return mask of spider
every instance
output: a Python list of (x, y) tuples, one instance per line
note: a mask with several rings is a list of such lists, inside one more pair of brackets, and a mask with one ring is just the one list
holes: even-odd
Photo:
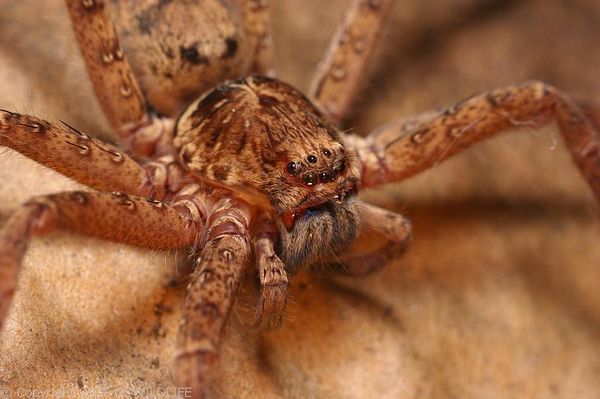
[[(166, 1), (113, 5), (95, 0), (67, 1), (67, 5), (88, 71), (103, 109), (128, 152), (99, 141), (65, 123), (57, 124), (4, 110), (0, 114), (0, 143), (98, 191), (63, 193), (32, 199), (12, 216), (0, 234), (0, 317), (4, 317), (14, 291), (20, 263), (29, 237), (59, 228), (142, 247), (157, 249), (190, 248), (197, 260), (185, 301), (175, 360), (177, 385), (192, 387), (198, 397), (208, 389), (204, 371), (215, 360), (223, 327), (243, 271), (253, 262), (257, 265), (261, 289), (256, 317), (259, 324), (269, 329), (281, 325), (286, 305), (288, 279), (299, 269), (325, 263), (339, 271), (358, 275), (375, 270), (385, 257), (403, 252), (410, 238), (410, 223), (403, 217), (361, 202), (353, 195), (356, 191), (405, 179), (436, 164), (476, 142), (508, 128), (529, 125), (539, 127), (556, 118), (575, 161), (598, 196), (598, 117), (584, 104), (577, 105), (559, 91), (536, 81), (474, 96), (451, 107), (385, 125), (365, 138), (341, 133), (336, 126), (343, 121), (356, 94), (392, 2), (388, 1), (354, 1), (315, 77), (307, 99), (291, 86), (269, 77), (267, 5), (258, 1), (239, 1), (229, 9), (214, 0), (195, 5)], [(195, 24), (173, 23), (188, 19)], [(119, 23), (113, 27), (111, 12)]]

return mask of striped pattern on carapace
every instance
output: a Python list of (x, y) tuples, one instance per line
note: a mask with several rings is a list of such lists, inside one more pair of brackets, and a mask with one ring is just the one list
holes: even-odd
[(196, 176), (213, 184), (227, 187), (239, 193), (247, 201), (268, 208), (272, 206), (280, 213), (298, 211), (320, 204), (335, 198), (341, 198), (356, 185), (358, 175), (353, 157), (344, 147), (338, 131), (327, 122), (323, 116), (302, 94), (285, 83), (261, 76), (254, 76), (229, 82), (215, 89), (189, 106), (176, 123), (174, 143), (182, 163)]

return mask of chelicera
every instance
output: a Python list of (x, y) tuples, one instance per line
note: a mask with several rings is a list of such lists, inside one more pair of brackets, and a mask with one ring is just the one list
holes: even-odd
[[(370, 205), (353, 196), (357, 191), (403, 180), (435, 165), (475, 143), (507, 129), (525, 124), (537, 127), (556, 119), (574, 160), (596, 195), (600, 198), (600, 119), (589, 106), (578, 105), (557, 89), (536, 81), (479, 94), (448, 108), (391, 123), (364, 137), (342, 133), (338, 127), (347, 115), (392, 4), (391, 0), (354, 0), (314, 77), (307, 97), (284, 82), (271, 77), (267, 5), (261, 0), (182, 2), (169, 1), (107, 2), (99, 0), (67, 0), (71, 21), (99, 102), (126, 151), (102, 142), (68, 124), (53, 123), (7, 110), (0, 110), (0, 143), (89, 187), (90, 191), (61, 193), (31, 199), (9, 219), (0, 233), (0, 322), (4, 319), (15, 291), (21, 263), (29, 238), (58, 228), (150, 249), (189, 248), (196, 262), (185, 299), (175, 355), (175, 383), (193, 389), (195, 397), (202, 397), (210, 387), (204, 373), (217, 356), (221, 334), (243, 273), (254, 259), (262, 286), (256, 312), (257, 324), (268, 329), (280, 326), (286, 309), (288, 279), (301, 268), (330, 265), (332, 270), (353, 274), (369, 273), (381, 266), (386, 258), (403, 252), (410, 238), (410, 223), (402, 216)], [(360, 244), (374, 234), (381, 239), (367, 246)]]

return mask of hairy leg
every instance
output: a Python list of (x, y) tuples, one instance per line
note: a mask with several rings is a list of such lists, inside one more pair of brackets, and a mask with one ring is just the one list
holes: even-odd
[(196, 267), (191, 277), (183, 307), (182, 319), (177, 338), (175, 358), (175, 381), (177, 386), (192, 388), (192, 398), (200, 398), (206, 396), (208, 387), (206, 376), (218, 355), (218, 350), (225, 322), (233, 304), (234, 296), (251, 253), (249, 229), (251, 210), (241, 203), (228, 200), (223, 200), (216, 204), (214, 210), (209, 213), (206, 232), (206, 244), (200, 252)]
[(358, 200), (357, 207), (360, 219), (360, 231), (357, 238), (350, 247), (340, 254), (337, 262), (331, 261), (339, 272), (355, 275), (363, 275), (378, 270), (392, 258), (399, 256), (407, 249), (412, 237), (412, 227), (410, 221), (401, 215)]
[(112, 127), (118, 131), (123, 131), (139, 125), (145, 121), (147, 109), (143, 95), (120, 46), (114, 26), (103, 0), (66, 0), (75, 34), (97, 97)]
[(103, 0), (66, 0), (75, 34), (98, 100), (109, 122), (119, 135), (124, 143), (134, 154), (148, 156), (166, 154), (173, 129), (173, 121), (168, 118), (160, 118), (148, 115), (148, 108), (143, 94), (120, 45), (114, 25)]
[(149, 175), (142, 166), (113, 146), (92, 138), (68, 125), (59, 126), (31, 116), (0, 110), (0, 146), (6, 146), (66, 176), (100, 191), (120, 191), (135, 195), (149, 196), (153, 194), (155, 189)]
[(309, 92), (309, 96), (321, 110), (325, 112), (333, 121), (338, 123), (344, 119), (365, 77), (368, 66), (371, 61), (391, 6), (393, 2), (389, 0), (354, 0), (337, 31), (324, 58), (321, 62), (312, 80)]
[(519, 86), (511, 86), (474, 96), (444, 110), (429, 113), (382, 127), (364, 139), (356, 136), (346, 136), (347, 144), (356, 150), (362, 165), (362, 186), (366, 188), (407, 178), (435, 165), (475, 143), (511, 128), (527, 126), (538, 128), (555, 119), (573, 159), (596, 195), (600, 200), (600, 131), (573, 101), (556, 89), (540, 82), (529, 82)]
[(254, 235), (254, 251), (257, 264), (261, 289), (256, 311), (255, 319), (258, 327), (265, 329), (276, 329), (282, 325), (288, 300), (288, 276), (284, 264), (275, 253), (275, 241), (277, 238), (277, 226), (266, 216), (263, 220), (259, 220), (257, 231)]
[(126, 244), (152, 249), (172, 249), (185, 247), (195, 243), (201, 227), (201, 221), (194, 221), (181, 215), (177, 210), (162, 202), (145, 198), (129, 196), (122, 193), (69, 192), (33, 198), (14, 213), (0, 231), (0, 327), (6, 314), (16, 287), (21, 261), (31, 236), (51, 231), (57, 228)]

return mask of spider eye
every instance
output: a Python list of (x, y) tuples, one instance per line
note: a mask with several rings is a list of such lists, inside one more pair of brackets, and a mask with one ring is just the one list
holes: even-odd
[(330, 171), (324, 171), (319, 174), (319, 178), (321, 182), (325, 183), (333, 180), (333, 173)]
[(342, 172), (346, 169), (346, 165), (345, 161), (342, 161), (340, 164), (335, 167), (336, 172)]
[(311, 186), (315, 184), (317, 179), (317, 177), (315, 173), (311, 172), (304, 176), (303, 180), (306, 185)]
[(323, 152), (324, 155), (328, 157), (331, 156), (331, 151), (327, 149), (324, 149)]
[(309, 155), (307, 158), (307, 159), (309, 163), (313, 163), (313, 164), (317, 162), (317, 157), (314, 155)]
[(299, 169), (299, 165), (295, 162), (292, 161), (287, 164), (287, 172), (291, 174), (295, 174), (297, 173)]

